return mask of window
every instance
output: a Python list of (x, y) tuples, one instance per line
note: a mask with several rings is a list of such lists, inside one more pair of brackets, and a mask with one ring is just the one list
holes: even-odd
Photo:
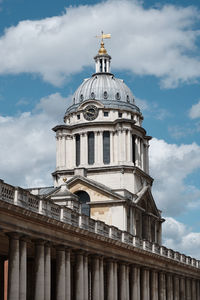
[(131, 116), (131, 120), (135, 119), (134, 118), (132, 114)]
[(132, 135), (132, 161), (135, 165), (135, 137), (136, 136)]
[(94, 164), (94, 132), (89, 132), (88, 135), (88, 164)]
[(77, 191), (79, 192), (74, 193), (78, 196), (80, 204), (81, 204), (81, 213), (90, 217), (90, 207), (88, 203), (90, 202), (90, 197), (88, 193), (84, 191)]
[(102, 72), (102, 59), (100, 59), (100, 72)]
[(118, 117), (121, 118), (122, 118), (122, 113), (120, 112), (118, 112)]
[(110, 132), (108, 131), (104, 131), (103, 134), (103, 160), (104, 164), (109, 164), (110, 162)]
[(109, 112), (104, 111), (106, 112), (104, 112), (104, 117), (108, 117), (109, 116)]
[(80, 120), (80, 114), (78, 114), (77, 117), (78, 120)]
[(79, 166), (80, 164), (80, 135), (76, 135), (76, 166)]

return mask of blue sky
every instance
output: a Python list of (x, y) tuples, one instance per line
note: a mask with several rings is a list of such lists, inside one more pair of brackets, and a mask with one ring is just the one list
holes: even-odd
[(138, 105), (144, 114), (143, 126), (153, 138), (150, 151), (151, 163), (151, 174), (155, 179), (153, 191), (155, 199), (167, 220), (164, 230), (166, 245), (197, 256), (193, 249), (200, 246), (200, 125), (200, 1), (194, 1), (112, 1), (51, 1), (0, 0), (0, 133), (1, 137), (0, 158), (0, 177), (13, 185), (29, 186), (52, 184), (50, 173), (55, 169), (55, 146), (54, 133), (50, 131), (54, 125), (62, 122), (62, 117), (73, 93), (83, 80), (94, 72), (94, 64), (93, 57), (97, 52), (99, 45), (94, 37), (102, 30), (112, 34), (112, 39), (106, 42), (106, 47), (112, 58), (112, 71), (116, 77), (123, 78), (134, 94)]

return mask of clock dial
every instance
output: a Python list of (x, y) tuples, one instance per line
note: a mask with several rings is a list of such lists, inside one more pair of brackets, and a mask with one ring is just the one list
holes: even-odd
[(84, 113), (84, 118), (89, 121), (96, 119), (98, 115), (98, 108), (96, 106), (92, 105), (88, 105), (85, 109), (83, 115)]

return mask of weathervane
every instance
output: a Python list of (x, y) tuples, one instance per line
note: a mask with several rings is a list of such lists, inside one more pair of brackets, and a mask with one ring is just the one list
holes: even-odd
[(101, 35), (95, 37), (97, 38), (101, 38), (101, 46), (99, 50), (99, 53), (100, 55), (107, 54), (107, 52), (105, 48), (104, 47), (104, 39), (109, 39), (111, 38), (111, 34), (104, 34), (102, 30)]

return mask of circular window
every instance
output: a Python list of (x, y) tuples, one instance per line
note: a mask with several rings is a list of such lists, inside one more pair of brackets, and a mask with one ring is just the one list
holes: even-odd
[(95, 93), (93, 91), (91, 94), (91, 98), (94, 99), (95, 99)]
[(107, 91), (104, 91), (104, 99), (107, 99), (108, 98), (108, 94)]
[(84, 99), (84, 97), (82, 93), (80, 96), (80, 101), (83, 101)]
[(118, 91), (115, 96), (116, 100), (120, 100), (121, 96), (120, 98), (120, 93)]
[(127, 96), (126, 99), (127, 97), (127, 102), (130, 102), (130, 99), (128, 94)]

